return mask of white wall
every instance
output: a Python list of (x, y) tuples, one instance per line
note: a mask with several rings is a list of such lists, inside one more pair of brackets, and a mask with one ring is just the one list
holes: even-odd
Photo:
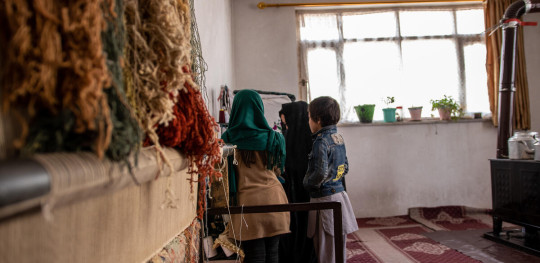
[[(538, 100), (540, 99), (540, 26), (525, 26), (524, 31), (525, 51), (527, 56), (526, 59), (527, 70), (530, 100), (531, 122), (531, 130), (540, 131), (540, 104)], [(540, 12), (523, 15), (522, 20), (527, 21), (535, 21), (540, 23)]]
[(457, 123), (445, 123), (341, 127), (337, 129), (343, 134), (346, 144), (350, 167), (350, 172), (347, 176), (347, 190), (357, 217), (385, 216), (407, 214), (407, 208), (418, 206), (462, 205), (487, 208), (491, 208), (491, 192), (489, 162), (487, 158), (495, 158), (495, 145), (496, 131), (489, 122)]
[(298, 96), (298, 74), (295, 11), (291, 8), (273, 8), (261, 10), (256, 7), (259, 1), (247, 0), (233, 0), (233, 16), (235, 61), (234, 60), (236, 85), (233, 89), (252, 89), (285, 92)]
[(194, 2), (196, 18), (198, 25), (203, 57), (208, 65), (208, 70), (205, 75), (206, 79), (207, 94), (210, 102), (208, 106), (209, 110), (217, 120), (219, 108), (219, 104), (217, 101), (221, 85), (228, 85), (228, 87), (234, 87), (234, 76), (232, 39), (233, 35), (231, 23), (231, 0), (198, 0)]
[[(343, 134), (347, 143), (348, 155), (351, 166), (351, 172), (347, 180), (348, 191), (357, 217), (398, 215), (407, 213), (407, 208), (417, 206), (462, 205), (491, 208), (491, 198), (489, 158), (495, 158), (497, 129), (487, 122), (469, 123), (339, 127), (339, 131)], [(298, 95), (298, 70), (296, 34), (295, 10), (291, 7), (269, 8), (260, 11), (256, 6), (259, 1), (247, 0), (232, 0), (233, 49), (235, 53), (234, 60), (235, 89), (249, 88), (285, 92)], [(540, 27), (525, 27), (527, 60), (531, 101), (532, 124), (534, 130), (540, 131), (540, 104), (535, 102), (540, 98), (540, 71)], [(302, 0), (270, 0), (265, 3), (296, 2), (306, 2)], [(540, 21), (538, 14), (528, 14), (524, 20)]]

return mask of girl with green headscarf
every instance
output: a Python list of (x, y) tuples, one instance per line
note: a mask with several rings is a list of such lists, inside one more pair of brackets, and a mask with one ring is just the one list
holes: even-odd
[[(234, 155), (229, 158), (229, 182), (231, 194), (236, 192), (237, 206), (249, 206), (279, 204), (287, 204), (288, 202), (285, 192), (274, 171), (278, 169), (282, 171), (285, 163), (285, 142), (282, 135), (270, 128), (264, 116), (264, 107), (261, 97), (255, 90), (241, 90), (235, 95), (230, 115), (229, 128), (221, 137), (226, 143), (236, 145), (237, 149)], [(289, 228), (290, 218), (287, 212), (276, 213), (232, 215), (231, 219), (234, 232), (229, 230), (229, 237), (242, 241), (242, 247), (246, 255), (245, 262), (278, 262), (278, 249), (279, 235), (291, 232)]]

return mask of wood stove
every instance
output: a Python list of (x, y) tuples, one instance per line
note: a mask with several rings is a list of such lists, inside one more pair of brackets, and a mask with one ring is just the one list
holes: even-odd
[[(512, 132), (513, 104), (515, 87), (514, 83), (515, 77), (515, 48), (519, 23), (519, 18), (524, 14), (532, 12), (540, 12), (540, 0), (525, 0), (515, 2), (507, 8), (502, 19), (503, 27), (503, 38), (501, 60), (499, 92), (499, 121), (497, 141), (497, 159), (491, 159), (491, 171), (493, 218), (493, 232), (486, 233), (484, 237), (509, 245), (540, 256), (540, 239), (538, 235), (540, 228), (540, 162), (529, 160), (508, 160), (508, 146), (507, 142)], [(519, 231), (515, 233), (506, 232), (506, 236), (502, 234), (502, 221), (520, 225), (524, 231)]]
[[(491, 164), (492, 194), (493, 210), (493, 232), (487, 233), (488, 238), (504, 242), (540, 256), (540, 240), (537, 233), (540, 229), (540, 162), (527, 160), (492, 159)], [(522, 226), (525, 232), (519, 233), (509, 233), (503, 234), (502, 227), (503, 221)]]

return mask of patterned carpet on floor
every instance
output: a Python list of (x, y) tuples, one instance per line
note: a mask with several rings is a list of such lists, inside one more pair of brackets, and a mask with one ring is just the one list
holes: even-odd
[(491, 229), (491, 217), (488, 209), (477, 209), (460, 206), (446, 206), (430, 208), (411, 208), (408, 215), (378, 218), (357, 218), (359, 230), (347, 236), (347, 263), (370, 263), (374, 262), (385, 263), (452, 263), (456, 262), (465, 263), (475, 263), (479, 261), (435, 241), (423, 235), (423, 234), (435, 231), (444, 231), (478, 229)]

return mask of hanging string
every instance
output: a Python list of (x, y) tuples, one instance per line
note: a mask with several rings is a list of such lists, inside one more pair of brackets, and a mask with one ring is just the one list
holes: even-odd
[[(226, 201), (226, 205), (228, 212), (229, 219), (232, 219), (232, 216), (231, 215), (229, 202), (228, 195), (225, 188), (224, 184), (222, 184), (222, 187)], [(238, 247), (239, 247), (239, 243), (238, 245), (236, 235), (235, 233), (234, 226), (232, 226), (232, 220), (229, 222), (230, 228), (233, 234), (233, 238), (235, 241), (235, 246)]]
[[(239, 263), (240, 257), (244, 257), (240, 250), (242, 235), (242, 227), (240, 227), (239, 233), (239, 237), (237, 239), (234, 226), (232, 223), (232, 215), (231, 215), (229, 202), (228, 195), (225, 188), (225, 184), (221, 184), (226, 201), (226, 206), (228, 211), (228, 215), (231, 220), (228, 224), (233, 234), (234, 243), (236, 251), (237, 256), (235, 261)], [(240, 226), (243, 226), (242, 225), (242, 221), (246, 226), (246, 230), (248, 227), (248, 225), (244, 217), (243, 208), (243, 204), (241, 207), (240, 219), (241, 221)], [(227, 165), (223, 164), (220, 168), (221, 173), (222, 169), (226, 169)], [(234, 145), (232, 149), (236, 150), (236, 145)], [(223, 178), (219, 178), (219, 180), (223, 180)], [(223, 158), (223, 163), (225, 163), (224, 160)], [(240, 240), (240, 242), (237, 241)]]
[[(208, 259), (206, 255), (206, 244), (204, 240), (208, 235), (209, 234), (208, 225), (208, 206), (206, 206), (205, 209), (204, 218), (202, 219), (203, 223), (203, 229), (202, 227), (203, 233), (201, 239), (203, 243), (203, 245), (202, 254), (206, 262), (208, 262)], [(208, 203), (207, 196), (206, 194), (205, 197), (205, 203)]]
[(191, 15), (191, 50), (192, 64), (191, 68), (194, 75), (194, 79), (200, 88), (204, 99), (207, 105), (209, 105), (209, 101), (207, 92), (205, 72), (208, 70), (208, 66), (203, 57), (201, 44), (199, 32), (196, 20), (194, 5), (194, 0), (189, 0)]
[(238, 166), (237, 153), (236, 146), (233, 150), (233, 165), (234, 165)]
[[(240, 218), (240, 223), (239, 238), (240, 242), (237, 242), (236, 238), (235, 241), (235, 245), (239, 248), (241, 247), (242, 239), (242, 222), (245, 223), (246, 227), (246, 229), (248, 229), (248, 225), (246, 221), (245, 220), (243, 210), (244, 206), (242, 203), (241, 207)], [(238, 261), (240, 259), (240, 255), (238, 252), (237, 255), (236, 261)], [(232, 228), (234, 228), (233, 226)]]
[[(208, 207), (207, 205), (205, 208), (205, 222), (206, 220), (205, 231), (206, 229), (204, 237), (206, 237), (209, 232), (207, 222), (208, 224), (208, 217), (207, 213)], [(208, 195), (205, 195), (205, 202), (208, 203), (208, 200), (207, 199), (209, 195), (211, 199), (211, 192), (209, 188), (208, 190)], [(207, 177), (206, 180), (209, 180)], [(207, 184), (208, 186), (208, 181)]]

